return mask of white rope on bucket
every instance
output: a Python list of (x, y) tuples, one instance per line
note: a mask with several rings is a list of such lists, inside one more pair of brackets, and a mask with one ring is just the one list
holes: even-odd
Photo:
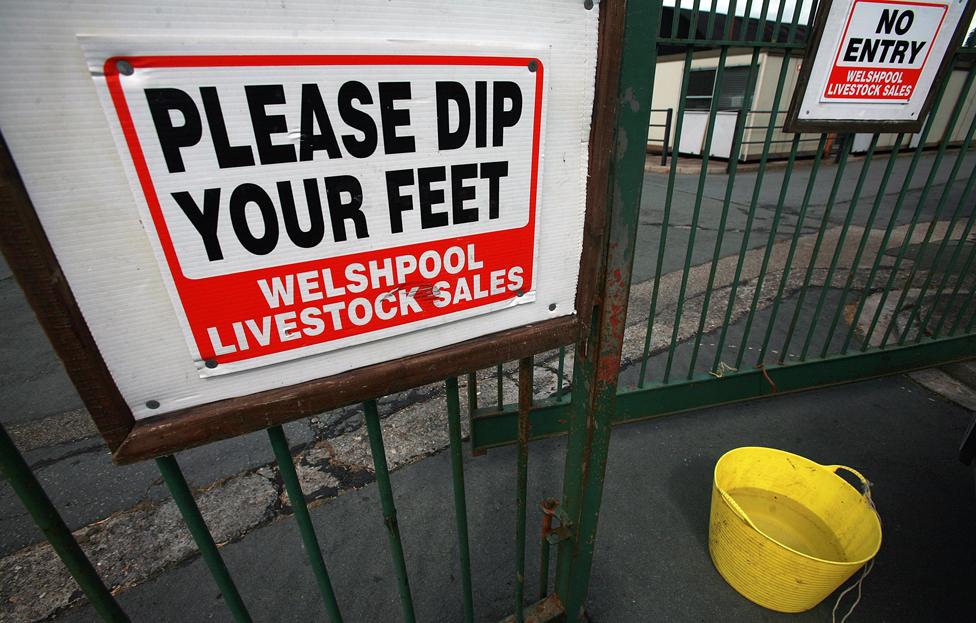
[[(857, 589), (857, 595), (854, 601), (844, 616), (840, 619), (840, 623), (845, 623), (851, 615), (860, 601), (862, 594), (862, 586), (865, 579), (871, 572), (875, 563), (875, 559), (873, 558), (865, 564), (857, 581), (839, 594), (832, 610), (832, 622), (837, 623), (837, 611), (843, 598), (852, 590)], [(873, 501), (871, 494), (871, 483), (865, 479), (863, 482), (864, 485), (863, 496), (874, 511), (880, 521), (880, 516)]]

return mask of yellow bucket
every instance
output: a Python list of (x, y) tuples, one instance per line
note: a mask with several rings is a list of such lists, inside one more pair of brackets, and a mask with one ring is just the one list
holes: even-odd
[[(870, 501), (867, 480), (856, 470), (840, 465), (821, 465), (803, 457), (780, 450), (757, 447), (744, 447), (729, 451), (719, 459), (715, 467), (710, 520), (709, 549), (714, 565), (729, 584), (745, 597), (764, 607), (781, 612), (795, 613), (812, 609), (878, 553), (881, 542), (880, 521)], [(835, 473), (843, 468), (861, 479), (866, 493), (862, 494)]]

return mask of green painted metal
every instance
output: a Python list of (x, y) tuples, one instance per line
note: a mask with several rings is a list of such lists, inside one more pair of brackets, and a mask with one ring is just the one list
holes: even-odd
[(656, 65), (657, 43), (653, 35), (660, 28), (661, 2), (627, 2), (626, 20), (617, 94), (615, 132), (617, 137), (610, 156), (609, 186), (605, 194), (609, 209), (609, 228), (605, 237), (604, 275), (590, 331), (577, 346), (574, 361), (573, 397), (568, 420), (569, 431), (561, 508), (572, 523), (573, 536), (560, 542), (557, 559), (556, 592), (564, 603), (567, 621), (581, 621), (589, 583), (610, 438), (610, 422), (614, 412), (619, 370), (642, 190), (647, 130), (650, 116), (651, 93)]
[[(821, 357), (826, 356), (826, 348), (831, 343), (843, 311), (845, 303), (856, 276), (865, 249), (870, 238), (871, 232), (900, 151), (905, 134), (899, 134), (896, 139), (891, 152), (884, 172), (875, 196), (875, 200), (865, 222), (864, 231), (859, 242), (845, 281), (837, 308), (831, 322), (827, 335), (824, 349), (821, 353)], [(850, 337), (850, 333), (842, 346), (841, 352), (846, 353)], [(872, 142), (876, 147), (877, 137), (873, 137)]]
[[(819, 319), (825, 302), (827, 294), (833, 283), (833, 277), (842, 253), (850, 227), (855, 215), (866, 178), (878, 143), (879, 135), (875, 133), (871, 139), (867, 154), (864, 159), (858, 179), (841, 228), (822, 288), (818, 297), (813, 317)], [(805, 361), (810, 348), (817, 324), (812, 321), (802, 346), (800, 354), (800, 360)], [(839, 165), (833, 189), (828, 204), (832, 205), (836, 198), (836, 192), (839, 187), (843, 171), (843, 167)], [(826, 356), (830, 343), (829, 337), (823, 345), (821, 357)], [(843, 154), (845, 162), (854, 140), (850, 140)], [(813, 267), (816, 256), (816, 252), (810, 266)], [(842, 299), (838, 307), (843, 305)]]
[(387, 529), (388, 541), (397, 582), (404, 623), (414, 623), (416, 619), (406, 564), (386, 457), (376, 400), (370, 400), (363, 403), (365, 424), (367, 429), (377, 485), (382, 507), (384, 523)]
[[(730, 290), (725, 317), (719, 336), (711, 370), (715, 371), (719, 369), (732, 312), (736, 299), (745, 257), (759, 201), (759, 195), (766, 172), (772, 138), (776, 127), (777, 115), (784, 90), (785, 81), (788, 73), (790, 54), (787, 50), (782, 61), (771, 111), (768, 117), (764, 145), (760, 158), (758, 172), (751, 199), (735, 271)], [(734, 184), (734, 172), (730, 171), (727, 195), (730, 199), (730, 191)], [(735, 367), (741, 366), (741, 360), (745, 349), (740, 347)], [(689, 372), (689, 379), (693, 373), (693, 367)], [(717, 263), (713, 261), (713, 271)], [(790, 162), (796, 160), (794, 155)], [(797, 11), (795, 18), (799, 19)], [(758, 287), (756, 293), (761, 293)], [(700, 335), (704, 325), (699, 330)]]
[[(673, 323), (672, 334), (663, 379), (664, 384), (669, 382), (676, 349), (679, 343), (679, 335), (695, 243), (699, 225), (705, 182), (716, 120), (728, 50), (728, 46), (722, 46), (715, 76), (710, 108), (701, 155), (701, 167), (692, 215), (690, 231), (676, 306), (675, 319)], [(769, 7), (764, 5), (764, 9)]]
[(0, 423), (0, 471), (31, 516), (35, 524), (42, 532), (81, 589), (100, 618), (104, 621), (112, 623), (128, 623), (129, 619), (103, 582), (95, 569), (80, 547), (4, 427)]
[[(783, 342), (779, 359), (780, 364), (787, 358), (791, 342), (801, 314), (804, 310), (803, 303), (807, 294), (826, 231), (829, 225), (832, 212), (851, 150), (853, 142), (853, 136), (844, 141), (831, 189), (818, 230), (811, 256), (810, 262), (805, 273), (803, 282), (790, 324)], [(817, 322), (811, 321), (811, 331)], [(800, 361), (805, 358), (801, 354)]]
[[(784, 173), (784, 177), (771, 223), (770, 230), (752, 300), (746, 318), (741, 342), (734, 367), (740, 369), (753, 324), (772, 256), (780, 221), (782, 217), (785, 201), (798, 151), (800, 137), (797, 133), (794, 137)], [(744, 252), (740, 247), (740, 259), (737, 263), (736, 273), (730, 293), (713, 363), (711, 369), (716, 371), (719, 367), (736, 297), (738, 284), (741, 277), (741, 265), (745, 262), (742, 258)], [(758, 361), (762, 363), (764, 352), (760, 351)], [(785, 283), (781, 279), (780, 286)]]
[(663, 267), (666, 249), (678, 164), (680, 158), (679, 151), (688, 87), (693, 51), (689, 48), (686, 52), (684, 61), (682, 83), (679, 98), (678, 112), (675, 123), (674, 144), (672, 150), (673, 154), (669, 171), (667, 191), (665, 197), (655, 273), (653, 281), (651, 299), (643, 353), (638, 383), (638, 387), (643, 387), (652, 340), (654, 320), (656, 316)]
[[(693, 349), (688, 369), (687, 378), (692, 378), (705, 329), (715, 279), (723, 245), (726, 227), (739, 160), (744, 122), (749, 114), (759, 65), (759, 49), (753, 51), (749, 67), (745, 101), (738, 115), (734, 133), (726, 186), (714, 249), (697, 330), (695, 335)], [(747, 236), (743, 236), (744, 244), (747, 240)]]
[(270, 442), (299, 530), (307, 558), (311, 567), (321, 594), (329, 620), (333, 623), (342, 623), (342, 617), (334, 591), (308, 509), (305, 497), (300, 484), (286, 436), (281, 426), (275, 426), (267, 429)]
[[(755, 399), (833, 385), (856, 382), (972, 358), (976, 348), (976, 334), (927, 340), (918, 345), (895, 346), (884, 350), (873, 350), (785, 364), (771, 364), (763, 369), (751, 369), (717, 378), (702, 374), (691, 380), (680, 380), (667, 385), (659, 384), (649, 388), (622, 391), (618, 394), (612, 424), (617, 425)], [(472, 429), (478, 431), (478, 451), (510, 445), (516, 441), (517, 413), (511, 405), (502, 410), (479, 413), (472, 421)], [(573, 409), (571, 404), (554, 401), (540, 401), (531, 412), (531, 440), (557, 437), (568, 432)], [(767, 373), (776, 383), (776, 391), (764, 377)]]
[[(457, 378), (453, 377), (446, 380), (447, 409), (454, 504), (456, 528), (458, 534), (459, 558), (462, 586), (462, 601), (464, 621), (470, 623), (474, 620), (473, 598), (466, 499), (463, 468), (459, 390)], [(476, 393), (469, 392), (469, 409), (472, 414), (476, 409)], [(469, 389), (474, 385), (474, 373), (468, 376)]]
[(530, 415), (533, 399), (533, 357), (519, 360), (519, 394), (516, 489), (516, 545), (515, 549), (516, 563), (515, 586), (515, 619), (517, 623), (524, 623), (524, 601), (527, 505), (528, 451), (528, 444), (530, 432)]
[(500, 410), (504, 404), (504, 384), (503, 365), (499, 363), (496, 367), (496, 387), (497, 395), (496, 405)]
[[(961, 200), (953, 211), (943, 238), (931, 263), (931, 267), (916, 299), (898, 341), (899, 346), (904, 344), (912, 325), (924, 303), (926, 294), (961, 215), (963, 204)], [(902, 292), (892, 314), (896, 317), (904, 308), (905, 302), (917, 275), (935, 230), (938, 219), (938, 214), (932, 218), (927, 229), (908, 278), (902, 288)], [(948, 203), (948, 198), (964, 159), (969, 150), (976, 131), (976, 115), (974, 115), (964, 140), (957, 153), (953, 165), (945, 183), (938, 204), (940, 209)], [(895, 323), (891, 322), (886, 333), (886, 339)], [(886, 344), (886, 340), (882, 340), (882, 345)]]
[[(827, 139), (827, 134), (822, 134), (818, 146), (805, 192), (797, 218), (789, 249), (784, 264), (776, 295), (774, 297), (771, 307), (770, 317), (759, 352), (758, 360), (761, 365), (765, 365), (765, 357), (782, 302), (785, 289), (791, 270), (801, 235), (806, 214), (822, 161)], [(771, 237), (775, 236), (775, 230), (771, 233)]]
[[(864, 352), (869, 347), (871, 339), (877, 326), (887, 298), (891, 291), (907, 245), (903, 244), (894, 264), (889, 270), (889, 278), (881, 293), (881, 298), (860, 349)], [(922, 149), (916, 149), (902, 188), (895, 205), (886, 238), (890, 240), (890, 234), (894, 227), (897, 216), (904, 204), (916, 168), (922, 153)], [(918, 222), (924, 203), (920, 200), (912, 218), (904, 239), (907, 243), (910, 239)], [(920, 144), (924, 145), (933, 126), (936, 118), (935, 111), (935, 104), (921, 135)], [(930, 170), (930, 174), (923, 189), (923, 195), (927, 195), (927, 189), (931, 188), (931, 184), (944, 151), (940, 148), (940, 155)], [(954, 127), (960, 108), (961, 99), (953, 108), (948, 127)], [(940, 87), (935, 100), (940, 104), (947, 87), (948, 81), (944, 81)], [(865, 298), (871, 285), (871, 276), (865, 290)], [(878, 254), (875, 265), (880, 263), (882, 255)], [(852, 322), (852, 329), (857, 325)]]
[(157, 466), (172, 497), (178, 508), (205, 563), (220, 591), (226, 605), (236, 623), (249, 623), (251, 618), (197, 505), (175, 457), (167, 456), (155, 459)]
[[(941, 300), (953, 270), (959, 260), (964, 245), (956, 244), (935, 294), (935, 301)], [(976, 186), (976, 165), (973, 166), (965, 187), (960, 196), (957, 206), (957, 210), (961, 207)], [(916, 342), (921, 341), (934, 314), (936, 306), (932, 305), (920, 324)], [(959, 240), (968, 240), (976, 221), (976, 210), (972, 210)], [(951, 303), (955, 300), (955, 296), (963, 282), (963, 278), (957, 278), (956, 286), (947, 301), (947, 309), (951, 309)], [(936, 338), (940, 336), (941, 329), (948, 314), (942, 314), (932, 334)], [(960, 277), (968, 273), (968, 263), (966, 269), (960, 272)]]

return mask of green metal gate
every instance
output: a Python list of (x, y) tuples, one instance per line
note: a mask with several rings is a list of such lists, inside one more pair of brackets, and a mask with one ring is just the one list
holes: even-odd
[[(976, 69), (976, 48), (956, 51), (950, 77), (939, 86), (934, 109), (919, 136), (788, 135), (781, 130), (806, 35), (801, 16), (815, 10), (815, 0), (802, 2), (800, 10), (767, 0), (729, 3), (728, 16), (701, 9), (700, 0), (665, 8), (662, 2), (606, 2), (601, 3), (599, 86), (616, 95), (614, 106), (594, 112), (594, 136), (610, 139), (591, 144), (590, 179), (607, 180), (606, 187), (590, 185), (589, 201), (606, 205), (601, 275), (594, 308), (581, 313), (583, 329), (577, 343), (540, 356), (553, 362), (559, 384), (551, 397), (533, 399), (531, 358), (518, 362), (519, 403), (505, 405), (502, 361), (494, 372), (497, 397), (479, 405), (477, 371), (465, 371), (473, 451), (517, 443), (514, 620), (578, 620), (582, 615), (590, 576), (611, 431), (616, 424), (714, 405), (903, 371), (976, 354), (974, 199), (976, 160), (969, 153), (976, 126), (972, 92)], [(0, 436), (2, 470), (105, 621), (127, 621), (5, 433)], [(561, 497), (545, 501), (538, 603), (527, 609), (525, 585), (528, 449), (531, 439), (568, 433)], [(157, 464), (235, 621), (251, 619), (173, 456)], [(342, 617), (282, 428), (273, 426), (267, 432), (328, 617), (335, 623)], [(385, 527), (404, 620), (414, 621), (414, 610), (375, 400), (363, 405), (381, 503), (377, 518)], [(461, 427), (462, 400), (457, 377), (445, 380), (464, 621), (475, 620), (463, 469)], [(654, 98), (670, 92), (679, 94), (662, 150), (673, 155), (665, 166), (647, 158), (651, 109), (669, 109)], [(687, 121), (693, 113), (705, 117), (700, 143), (688, 145)], [(746, 79), (741, 97), (725, 93), (727, 69)], [(688, 95), (700, 90), (699, 68), (711, 73), (711, 95)], [(549, 545), (556, 546), (555, 586), (549, 586)], [(732, 119), (730, 143), (717, 144)]]

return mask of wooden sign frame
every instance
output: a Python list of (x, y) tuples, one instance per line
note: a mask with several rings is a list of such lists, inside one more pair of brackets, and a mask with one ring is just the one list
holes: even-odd
[(808, 88), (814, 59), (820, 47), (829, 12), (833, 4), (833, 0), (823, 0), (818, 6), (813, 26), (801, 64), (797, 83), (784, 125), (784, 131), (791, 133), (855, 132), (872, 133), (878, 132), (905, 133), (919, 132), (933, 104), (936, 87), (945, 79), (952, 68), (957, 51), (966, 35), (968, 26), (976, 9), (976, 3), (968, 2), (961, 17), (924, 102), (916, 119), (904, 121), (896, 120), (861, 120), (849, 119), (827, 120), (804, 120), (799, 118), (799, 110)]
[[(117, 463), (123, 464), (171, 454), (178, 451), (262, 429), (390, 393), (397, 392), (573, 343), (592, 317), (607, 219), (606, 191), (615, 104), (612, 75), (606, 68), (619, 54), (623, 32), (609, 32), (604, 19), (600, 23), (592, 124), (590, 129), (586, 205), (575, 314), (491, 334), (434, 350), (299, 384), (218, 401), (136, 420), (112, 377), (65, 278), (2, 135), (0, 139), (0, 248), (41, 324)], [(600, 3), (601, 14), (607, 3)]]

